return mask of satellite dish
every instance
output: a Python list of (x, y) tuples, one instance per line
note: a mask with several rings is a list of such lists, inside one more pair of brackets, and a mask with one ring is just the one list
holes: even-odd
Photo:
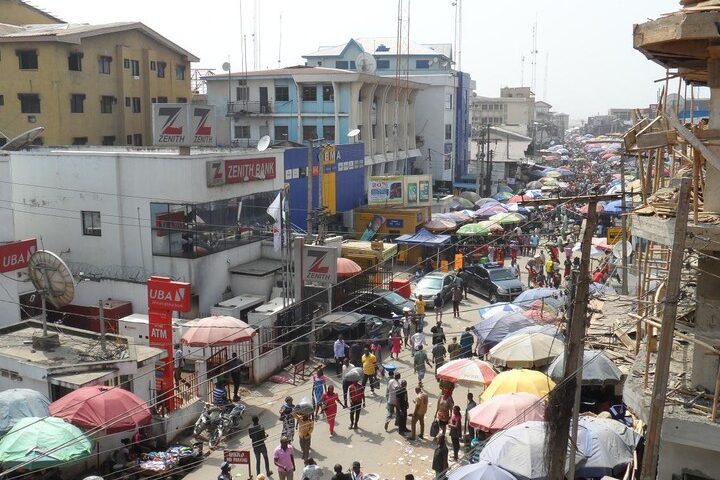
[(22, 134), (15, 137), (9, 141), (4, 145), (0, 147), (0, 150), (9, 151), (17, 151), (21, 149), (25, 146), (32, 143), (36, 139), (44, 132), (45, 128), (43, 127), (36, 127), (27, 131)]
[[(616, 258), (623, 259), (622, 250), (622, 240), (621, 240), (615, 244), (612, 249), (613, 254)], [(628, 241), (626, 241), (626, 251), (629, 258), (633, 253), (633, 249), (632, 244)]]
[[(42, 302), (43, 341), (34, 346), (40, 348), (54, 345), (48, 343), (46, 301), (50, 302), (56, 309), (67, 305), (73, 300), (75, 289), (74, 279), (69, 269), (63, 260), (53, 253), (45, 250), (38, 250), (30, 256), (28, 263), (29, 276), (31, 281), (41, 296)], [(58, 345), (60, 340), (56, 338), (53, 344)]]
[(357, 137), (360, 133), (360, 129), (356, 129), (358, 128), (352, 130), (347, 133), (347, 137), (352, 138)]
[(261, 152), (267, 150), (267, 149), (270, 145), (271, 140), (270, 136), (266, 135), (262, 137), (261, 137), (257, 145), (257, 150)]
[(226, 72), (230, 72), (231, 66), (232, 65), (228, 62), (224, 62), (222, 65), (222, 70)]
[(356, 65), (356, 70), (361, 73), (365, 73), (370, 74), (374, 73), (376, 69), (376, 61), (374, 57), (370, 54), (366, 52), (362, 52), (357, 56), (355, 61)]
[(446, 59), (444, 59), (439, 62), (439, 63), (441, 67), (445, 68), (449, 66), (450, 65), (450, 61)]

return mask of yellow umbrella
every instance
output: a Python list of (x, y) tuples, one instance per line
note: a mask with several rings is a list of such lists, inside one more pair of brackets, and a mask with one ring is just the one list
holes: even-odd
[(543, 398), (546, 395), (555, 387), (555, 383), (548, 376), (541, 372), (533, 370), (519, 369), (502, 372), (496, 376), (482, 394), (480, 398), (484, 401), (503, 394), (522, 392), (533, 394)]

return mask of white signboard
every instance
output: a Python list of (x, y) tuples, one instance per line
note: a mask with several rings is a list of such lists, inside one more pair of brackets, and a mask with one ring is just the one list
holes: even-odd
[(338, 251), (336, 247), (313, 245), (304, 245), (302, 262), (303, 268), (303, 276), (305, 284), (326, 285), (334, 285), (337, 281), (337, 265)]
[(157, 146), (214, 146), (216, 142), (214, 106), (194, 105), (183, 103), (172, 104), (166, 103), (154, 103), (153, 108), (153, 144)]

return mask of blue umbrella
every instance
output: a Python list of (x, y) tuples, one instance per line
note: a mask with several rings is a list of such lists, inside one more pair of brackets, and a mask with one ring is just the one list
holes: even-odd
[(501, 311), (494, 314), (488, 318), (479, 322), (475, 326), (475, 332), (482, 344), (492, 346), (503, 340), (509, 333), (535, 324), (530, 319), (518, 312), (507, 312)]
[(0, 393), (0, 435), (7, 433), (15, 424), (19, 419), (29, 417), (38, 417), (42, 418), (50, 415), (49, 408), (49, 400), (39, 392), (29, 389), (10, 389)]
[(496, 194), (493, 198), (501, 202), (507, 201), (507, 200), (514, 195), (510, 192), (502, 191)]
[(564, 302), (560, 299), (561, 293), (560, 289), (546, 288), (535, 288), (526, 290), (514, 299), (512, 303), (520, 306), (529, 307), (536, 300), (541, 299), (552, 306), (558, 308), (562, 306)]
[(604, 213), (610, 215), (619, 215), (623, 213), (622, 208), (622, 200), (615, 200), (609, 202), (605, 204), (604, 209)]
[(505, 470), (493, 464), (483, 460), (482, 460), (477, 463), (465, 465), (461, 467), (449, 474), (448, 480), (517, 480), (517, 478)]
[(520, 305), (518, 305), (507, 303), (495, 303), (479, 309), (479, 314), (482, 319), (487, 319), (498, 312), (522, 312), (523, 310)]
[(507, 192), (511, 193), (513, 192), (512, 188), (506, 185), (499, 185), (498, 188), (498, 193), (503, 192)]
[(629, 463), (633, 461), (633, 454), (640, 440), (641, 436), (620, 422), (612, 419), (582, 416), (578, 420), (578, 449), (584, 457), (577, 465), (576, 476), (582, 478), (598, 478), (606, 475), (611, 476), (620, 475)]

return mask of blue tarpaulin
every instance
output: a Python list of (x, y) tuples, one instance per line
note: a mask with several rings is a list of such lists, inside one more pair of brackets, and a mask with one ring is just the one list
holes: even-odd
[(422, 229), (412, 235), (408, 234), (396, 238), (395, 243), (400, 244), (420, 245), (429, 246), (437, 246), (449, 243), (451, 239), (451, 235), (434, 234), (424, 229)]

